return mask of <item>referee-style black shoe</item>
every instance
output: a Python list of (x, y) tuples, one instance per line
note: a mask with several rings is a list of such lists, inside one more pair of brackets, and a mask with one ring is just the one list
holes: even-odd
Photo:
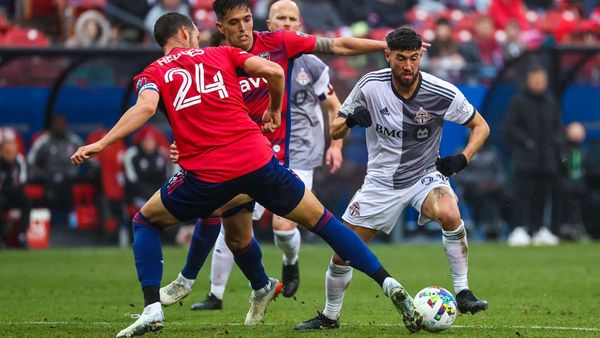
[(299, 280), (300, 278), (298, 260), (294, 265), (282, 265), (282, 270), (283, 296), (288, 298), (293, 296), (296, 292), (299, 287)]
[(222, 300), (221, 300), (214, 295), (215, 294), (210, 293), (204, 301), (199, 303), (192, 304), (191, 307), (192, 310), (221, 310), (222, 308)]
[(300, 323), (295, 326), (295, 330), (303, 330), (324, 329), (335, 329), (339, 328), (339, 320), (334, 320), (330, 319), (321, 313), (322, 312), (317, 311), (317, 316), (304, 322)]
[(456, 299), (459, 311), (462, 313), (469, 313), (474, 314), (480, 311), (487, 309), (488, 305), (488, 301), (478, 299), (469, 289), (465, 289), (456, 294)]

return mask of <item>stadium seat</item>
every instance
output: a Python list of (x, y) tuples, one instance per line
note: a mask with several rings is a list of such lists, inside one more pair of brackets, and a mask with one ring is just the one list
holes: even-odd
[(95, 203), (96, 187), (92, 184), (82, 183), (84, 184), (76, 184), (72, 186), (73, 198), (73, 202), (77, 229), (87, 229), (94, 228), (98, 225), (99, 213)]
[(7, 31), (3, 39), (2, 44), (6, 46), (17, 47), (46, 47), (50, 46), (51, 42), (49, 38), (40, 31), (36, 29), (30, 28), (16, 28), (16, 27)]

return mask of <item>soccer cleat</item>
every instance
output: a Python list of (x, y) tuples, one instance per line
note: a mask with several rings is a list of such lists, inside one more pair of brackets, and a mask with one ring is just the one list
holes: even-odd
[(283, 296), (288, 298), (293, 296), (296, 292), (299, 287), (300, 278), (298, 262), (294, 264), (290, 265), (282, 265), (282, 270)]
[(469, 289), (465, 289), (456, 294), (456, 299), (458, 308), (461, 313), (465, 313), (470, 312), (472, 315), (482, 310), (486, 310), (488, 306), (488, 301), (478, 299)]
[(275, 298), (282, 292), (283, 284), (276, 279), (270, 278), (266, 286), (259, 290), (252, 290), (249, 300), (250, 304), (250, 308), (246, 316), (245, 325), (255, 325), (261, 323), (263, 320), (267, 310), (268, 303)]
[(214, 294), (211, 293), (207, 295), (207, 298), (202, 302), (192, 304), (191, 309), (192, 310), (221, 310), (222, 308), (222, 300), (216, 297)]
[(558, 244), (559, 242), (559, 238), (555, 235), (546, 227), (542, 227), (532, 238), (532, 244), (536, 246), (554, 246)]
[(161, 307), (159, 306), (157, 310), (156, 307), (147, 306), (141, 315), (132, 315), (133, 318), (138, 318), (135, 322), (128, 327), (120, 331), (115, 337), (127, 337), (140, 336), (148, 332), (155, 332), (159, 331), (163, 328), (164, 324), (164, 315)]
[(297, 330), (302, 330), (323, 329), (335, 329), (339, 328), (339, 320), (333, 320), (325, 316), (321, 312), (317, 311), (317, 316), (304, 322), (297, 324), (294, 329)]
[(160, 301), (163, 306), (168, 306), (176, 303), (180, 301), (186, 297), (191, 293), (192, 289), (188, 287), (185, 281), (181, 279), (182, 277), (178, 276), (175, 280), (164, 287), (160, 288)]
[[(392, 301), (397, 310), (403, 317), (403, 321), (406, 328), (412, 333), (420, 331), (422, 327), (423, 318), (422, 314), (418, 312), (414, 304), (413, 298), (410, 296), (402, 285), (396, 281), (388, 277), (384, 283), (384, 292)], [(389, 279), (393, 282), (386, 283)]]
[(516, 227), (511, 233), (508, 237), (507, 241), (508, 245), (513, 247), (522, 246), (527, 246), (531, 244), (531, 237), (523, 227)]

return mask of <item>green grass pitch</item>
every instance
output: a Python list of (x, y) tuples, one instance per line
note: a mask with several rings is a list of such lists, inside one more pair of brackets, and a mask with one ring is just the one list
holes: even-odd
[[(600, 336), (600, 243), (564, 244), (554, 247), (510, 248), (501, 244), (474, 244), (470, 248), (470, 286), (477, 295), (488, 300), (490, 305), (487, 311), (476, 315), (460, 315), (452, 328), (438, 335), (449, 337), (565, 337)], [(129, 314), (142, 312), (143, 303), (130, 250), (106, 249), (71, 249), (42, 251), (0, 251), (0, 337), (114, 337), (118, 331), (133, 322)], [(189, 310), (190, 303), (203, 299), (208, 290), (208, 268), (204, 268), (196, 283), (194, 291), (183, 303), (165, 309), (166, 323), (159, 337), (322, 337), (326, 336), (365, 337), (408, 336), (395, 309), (375, 283), (357, 271), (347, 292), (341, 318), (342, 326), (336, 331), (294, 332), (294, 324), (314, 316), (324, 305), (324, 276), (331, 251), (322, 245), (304, 245), (300, 255), (301, 286), (295, 299), (280, 298), (270, 306), (263, 325), (252, 327), (242, 326), (248, 304), (249, 286), (236, 267), (226, 291), (223, 311), (198, 312)], [(402, 282), (413, 294), (426, 285), (439, 285), (451, 290), (449, 271), (441, 244), (408, 244), (404, 245), (375, 245), (374, 250), (390, 273)], [(171, 281), (182, 266), (187, 251), (183, 248), (164, 248), (164, 283)], [(279, 277), (281, 255), (273, 246), (263, 246), (265, 267), (272, 276)], [(419, 337), (432, 334), (418, 332)]]

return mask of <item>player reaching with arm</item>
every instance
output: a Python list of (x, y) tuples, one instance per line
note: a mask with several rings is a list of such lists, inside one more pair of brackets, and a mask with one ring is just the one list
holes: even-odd
[[(223, 34), (228, 45), (236, 47), (280, 64), (287, 75), (293, 65), (292, 61), (302, 54), (313, 53), (347, 55), (355, 55), (384, 50), (386, 45), (385, 41), (380, 41), (350, 37), (332, 38), (324, 38), (295, 31), (281, 30), (270, 32), (253, 32), (253, 19), (248, 0), (215, 0), (212, 5), (217, 17), (216, 29)], [(215, 227), (205, 227), (196, 225), (186, 262), (181, 272), (175, 280), (161, 289), (161, 301), (165, 306), (176, 303), (188, 295), (197, 276), (201, 263), (205, 261), (207, 253), (197, 243), (208, 243), (217, 241), (218, 232)], [(289, 154), (291, 126), (290, 93), (285, 92), (281, 120), (281, 127), (267, 136), (280, 163), (287, 166), (289, 162)], [(240, 85), (252, 119), (260, 124), (260, 119), (267, 103), (266, 84), (263, 79), (254, 77), (240, 77)], [(287, 295), (292, 295), (295, 290), (295, 276), (300, 276), (297, 267), (293, 265), (300, 245), (299, 236), (294, 229), (291, 239), (282, 245), (289, 256), (283, 263), (292, 263), (290, 269), (284, 267), (284, 277), (288, 288)], [(251, 224), (255, 203), (251, 202), (244, 206), (230, 211), (223, 215), (223, 223)], [(216, 258), (221, 264), (216, 266), (217, 271), (212, 276), (219, 279), (219, 288), (213, 288), (211, 293), (222, 294), (231, 264), (225, 265), (232, 260), (225, 254), (221, 257), (219, 252)], [(294, 2), (287, 0), (274, 2), (275, 10), (269, 14), (280, 13), (282, 8), (299, 20), (299, 10)], [(219, 308), (218, 296), (211, 299), (213, 308)], [(293, 78), (286, 78), (286, 84), (290, 84)], [(195, 308), (204, 309), (204, 305), (198, 304)], [(219, 241), (220, 248), (225, 246), (223, 242)], [(275, 23), (272, 16), (269, 23)], [(287, 275), (285, 270), (291, 271)], [(293, 277), (288, 279), (285, 275)], [(287, 237), (285, 232), (282, 237)]]
[[(343, 216), (346, 225), (352, 229), (366, 242), (372, 240), (378, 230), (389, 234), (405, 207), (411, 205), (420, 212), (419, 224), (433, 220), (441, 224), (443, 244), (449, 263), (459, 310), (464, 313), (469, 312), (474, 313), (487, 309), (487, 301), (477, 299), (470, 290), (467, 279), (468, 261), (468, 249), (467, 236), (457, 203), (457, 198), (448, 182), (448, 177), (460, 172), (483, 144), (489, 133), (489, 128), (486, 122), (456, 87), (449, 83), (419, 70), (421, 57), (421, 37), (408, 27), (393, 30), (386, 38), (389, 48), (384, 52), (390, 68), (369, 73), (360, 80), (342, 106), (339, 117), (333, 122), (330, 131), (333, 138), (344, 138), (354, 126), (365, 128), (368, 156), (367, 173), (361, 188), (354, 196)], [(352, 268), (335, 252), (326, 274), (326, 303), (323, 311), (313, 318), (296, 326), (298, 330), (339, 327), (339, 317), (345, 291), (352, 277)], [(439, 153), (443, 124), (445, 120), (461, 124), (472, 130), (467, 145), (460, 154), (439, 158)]]

